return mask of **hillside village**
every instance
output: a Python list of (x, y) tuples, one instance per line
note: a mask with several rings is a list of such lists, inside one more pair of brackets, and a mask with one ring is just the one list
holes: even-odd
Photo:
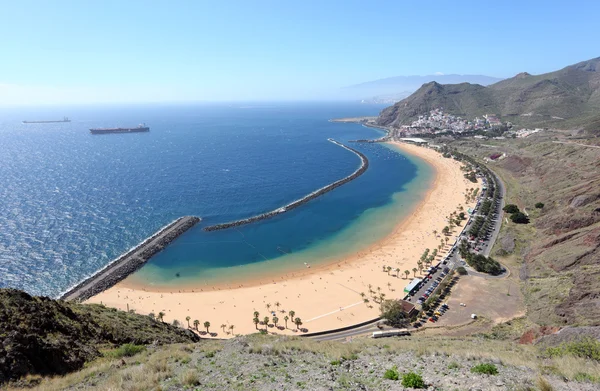
[(494, 114), (485, 114), (480, 117), (476, 117), (470, 120), (444, 112), (444, 108), (440, 107), (432, 110), (427, 115), (421, 115), (410, 124), (397, 127), (387, 127), (386, 129), (396, 138), (415, 136), (438, 135), (451, 133), (456, 136), (472, 135), (474, 132), (476, 138), (485, 138), (489, 137), (500, 138), (523, 138), (544, 130), (540, 128), (530, 129), (524, 128), (516, 130), (511, 122), (503, 122)]

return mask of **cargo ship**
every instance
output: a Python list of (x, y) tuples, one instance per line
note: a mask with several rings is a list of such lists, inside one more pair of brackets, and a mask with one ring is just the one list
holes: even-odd
[(141, 124), (136, 127), (130, 128), (91, 128), (90, 130), (91, 134), (100, 134), (121, 133), (147, 132), (149, 131), (149, 127), (144, 124)]
[(60, 123), (71, 122), (71, 120), (67, 117), (63, 117), (63, 119), (61, 120), (40, 120), (27, 121), (25, 120), (21, 122), (25, 124), (45, 123)]

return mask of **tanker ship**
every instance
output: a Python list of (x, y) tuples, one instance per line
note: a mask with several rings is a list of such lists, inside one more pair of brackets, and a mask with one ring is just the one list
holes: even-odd
[(121, 133), (147, 132), (149, 131), (149, 126), (148, 128), (145, 124), (141, 124), (136, 127), (130, 128), (91, 128), (90, 131), (91, 134), (100, 134)]
[(71, 120), (67, 117), (63, 117), (63, 119), (61, 120), (35, 120), (29, 121), (25, 120), (21, 122), (25, 124), (44, 123), (60, 123), (71, 122)]

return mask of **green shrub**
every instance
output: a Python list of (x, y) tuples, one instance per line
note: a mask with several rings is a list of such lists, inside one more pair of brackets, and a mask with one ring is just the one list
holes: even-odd
[(517, 205), (513, 204), (508, 204), (503, 208), (503, 212), (504, 211), (511, 214), (520, 212), (520, 211)]
[(399, 380), (399, 373), (396, 366), (395, 366), (390, 369), (386, 370), (386, 371), (384, 374), (384, 378), (387, 379), (395, 381)]
[(556, 347), (546, 349), (546, 354), (552, 357), (558, 357), (566, 355), (571, 355), (577, 357), (599, 361), (600, 361), (600, 341), (590, 337), (588, 337), (572, 342), (564, 343)]
[(497, 367), (493, 364), (487, 363), (483, 363), (472, 367), (471, 370), (472, 373), (486, 374), (490, 375), (494, 375), (498, 374), (498, 372)]
[(461, 365), (456, 362), (452, 362), (448, 365), (448, 369), (457, 369), (461, 367)]
[(538, 202), (535, 204), (535, 208), (542, 209), (544, 207), (544, 203), (540, 202)]
[(135, 355), (145, 350), (145, 346), (128, 343), (121, 346), (117, 348), (110, 352), (109, 352), (108, 356), (115, 358), (130, 357)]
[(517, 224), (527, 224), (529, 223), (529, 219), (528, 216), (521, 212), (516, 212), (510, 216), (511, 221)]
[(456, 270), (459, 275), (465, 275), (467, 274), (467, 270), (463, 267), (461, 266), (456, 269)]
[(339, 360), (334, 360), (329, 363), (333, 366), (337, 366), (341, 364), (341, 361)]
[(422, 377), (418, 374), (413, 372), (409, 372), (409, 373), (404, 374), (402, 378), (402, 385), (403, 387), (412, 388), (425, 388), (425, 383)]
[(587, 373), (582, 372), (578, 372), (574, 377), (573, 379), (578, 382), (595, 382), (596, 380), (597, 379), (593, 376)]

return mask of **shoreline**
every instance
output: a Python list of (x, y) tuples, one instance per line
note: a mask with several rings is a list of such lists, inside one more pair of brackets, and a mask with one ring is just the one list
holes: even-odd
[[(437, 152), (429, 149), (401, 143), (391, 142), (403, 152), (421, 159), (434, 169), (432, 183), (421, 201), (382, 239), (355, 253), (329, 263), (299, 272), (265, 276), (239, 284), (215, 284), (210, 288), (191, 288), (180, 289), (172, 287), (164, 289), (133, 285), (126, 280), (92, 298), (87, 302), (100, 303), (121, 309), (132, 308), (141, 313), (164, 312), (166, 322), (175, 319), (182, 323), (187, 316), (194, 318), (194, 311), (198, 319), (236, 326), (236, 333), (251, 333), (257, 330), (250, 320), (253, 312), (277, 311), (278, 317), (283, 318), (286, 310), (295, 310), (297, 316), (303, 319), (303, 325), (310, 333), (346, 326), (377, 317), (379, 312), (376, 303), (370, 300), (367, 304), (359, 293), (366, 292), (369, 285), (390, 298), (403, 298), (403, 287), (412, 279), (417, 260), (426, 247), (433, 248), (439, 244), (441, 236), (432, 234), (433, 230), (441, 231), (445, 223), (445, 217), (462, 205), (465, 209), (469, 206), (464, 201), (464, 190), (475, 185), (464, 179), (458, 162), (444, 158)], [(276, 330), (282, 334), (296, 334), (290, 329)], [(439, 258), (452, 246), (450, 241), (440, 253)], [(384, 266), (392, 266), (393, 273), (381, 271)], [(411, 271), (407, 279), (403, 270)], [(226, 334), (218, 337), (227, 337), (232, 335)]]

